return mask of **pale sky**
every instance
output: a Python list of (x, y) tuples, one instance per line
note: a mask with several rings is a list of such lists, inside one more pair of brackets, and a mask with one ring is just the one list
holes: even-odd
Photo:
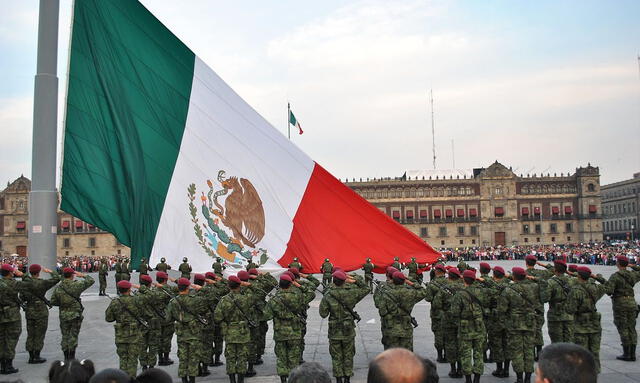
[[(437, 168), (452, 169), (452, 139), (455, 144), (455, 168), (487, 167), (496, 159), (520, 173), (572, 172), (588, 163), (601, 168), (601, 184), (627, 179), (640, 170), (640, 75), (638, 57), (640, 50), (640, 1), (625, 1), (377, 1), (285, 1), (142, 0), (144, 5), (281, 132), (286, 135), (287, 101), (306, 132), (300, 137), (291, 129), (294, 143), (339, 178), (400, 176), (406, 169), (432, 169), (431, 124), (428, 91), (434, 89)], [(3, 11), (0, 15), (0, 157), (0, 183), (15, 179), (22, 173), (30, 177), (33, 84), (36, 60), (38, 5), (37, 0), (2, 1)], [(62, 128), (71, 6), (71, 0), (61, 0), (59, 59), (60, 97), (59, 132)]]

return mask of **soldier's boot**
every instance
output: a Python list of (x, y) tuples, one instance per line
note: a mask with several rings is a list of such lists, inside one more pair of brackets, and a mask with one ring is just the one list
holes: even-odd
[(189, 383), (189, 380), (187, 376), (181, 378), (182, 383)]
[(503, 363), (501, 362), (496, 362), (496, 370), (492, 372), (492, 375), (496, 377), (502, 377), (503, 371)]
[(45, 358), (41, 358), (40, 353), (42, 352), (40, 351), (36, 351), (35, 354), (34, 363), (37, 364), (45, 363), (47, 360)]
[(629, 350), (628, 346), (624, 345), (622, 345), (623, 351), (623, 355), (617, 356), (616, 359), (624, 361), (629, 361), (630, 359)]
[(236, 375), (234, 374), (230, 374), (228, 375), (229, 377), (230, 383), (237, 383), (236, 380)]
[(248, 363), (248, 369), (245, 375), (245, 376), (250, 377), (252, 377), (256, 375), (257, 374), (254, 368), (254, 364), (252, 363)]
[(446, 359), (444, 357), (443, 350), (442, 348), (438, 348), (437, 351), (437, 362), (440, 363), (446, 363)]
[(456, 364), (454, 363), (450, 363), (450, 372), (448, 374), (449, 377), (453, 378), (457, 377), (455, 376), (457, 372), (456, 368)]
[(525, 372), (524, 383), (531, 383), (531, 377), (532, 373), (527, 372), (526, 374)]
[(215, 359), (213, 363), (213, 366), (221, 366), (225, 363), (221, 362), (220, 357), (222, 355), (218, 354), (215, 354)]
[(174, 364), (174, 362), (173, 360), (169, 358), (169, 352), (165, 352), (164, 355), (165, 363), (168, 363), (165, 365), (170, 365)]
[(196, 377), (194, 376), (189, 376), (189, 383), (195, 383)]
[(255, 362), (254, 361), (254, 365), (262, 365), (264, 362), (262, 358), (260, 357), (262, 356), (258, 356)]
[(341, 377), (336, 377), (336, 383), (343, 383), (343, 378)]
[(516, 373), (516, 377), (517, 379), (515, 383), (524, 383), (523, 380), (523, 373)]
[(33, 351), (29, 351), (28, 350), (29, 354), (28, 364), (35, 364), (34, 361), (34, 353)]
[(462, 378), (463, 376), (461, 363), (459, 360), (457, 363), (457, 374), (456, 378)]
[(5, 359), (0, 359), (0, 374), (5, 375), (6, 369), (6, 364)]
[(203, 362), (202, 361), (199, 365), (199, 372), (198, 376), (202, 377), (207, 376), (208, 376), (211, 374), (207, 367), (207, 364)]
[(480, 383), (480, 380), (481, 374), (474, 374), (473, 383)]
[(283, 383), (287, 383), (288, 376), (286, 375), (281, 375), (280, 378), (280, 382)]
[(19, 369), (13, 367), (12, 362), (14, 361), (11, 359), (5, 359), (5, 370), (4, 374), (11, 374), (18, 373), (19, 371)]
[(75, 359), (76, 350), (74, 349), (73, 349), (69, 351), (69, 359)]
[(472, 383), (472, 376), (470, 375), (465, 375), (465, 383)]
[(504, 363), (503, 368), (503, 373), (501, 376), (502, 378), (506, 378), (509, 377), (509, 368), (510, 360), (506, 360)]
[(350, 383), (350, 376), (345, 376), (343, 380), (343, 383)]
[(244, 379), (246, 375), (242, 374), (237, 374), (237, 383), (244, 383)]
[(629, 347), (630, 361), (636, 361), (636, 345), (630, 345)]

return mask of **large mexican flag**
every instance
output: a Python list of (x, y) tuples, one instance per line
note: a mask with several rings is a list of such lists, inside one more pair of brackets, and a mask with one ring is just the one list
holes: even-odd
[(62, 187), (62, 209), (115, 235), (120, 242), (131, 247), (134, 266), (143, 258), (150, 258), (152, 265), (162, 256), (175, 265), (186, 255), (196, 271), (208, 271), (214, 258), (219, 256), (240, 267), (252, 259), (266, 269), (285, 267), (296, 256), (308, 271), (317, 271), (325, 258), (349, 270), (359, 268), (368, 256), (378, 265), (389, 265), (395, 255), (405, 261), (414, 256), (421, 262), (434, 262), (439, 255), (427, 244), (356, 194), (301, 151), (254, 110), (184, 44), (137, 1), (75, 0), (65, 124)]

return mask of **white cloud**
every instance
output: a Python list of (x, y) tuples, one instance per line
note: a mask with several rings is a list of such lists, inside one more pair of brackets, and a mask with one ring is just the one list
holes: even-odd
[[(11, 98), (7, 99), (0, 99), (0, 124), (3, 136), (0, 145), (0, 176), (12, 181), (19, 175), (18, 172), (28, 176), (31, 171), (31, 150), (30, 152), (32, 132), (31, 126), (33, 105), (31, 98)], [(1, 177), (0, 181), (4, 181)]]

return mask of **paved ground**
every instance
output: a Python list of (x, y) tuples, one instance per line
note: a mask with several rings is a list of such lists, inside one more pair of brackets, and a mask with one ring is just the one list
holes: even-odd
[[(98, 369), (118, 366), (118, 361), (115, 351), (113, 326), (104, 321), (104, 312), (108, 304), (108, 298), (98, 296), (97, 283), (83, 295), (83, 301), (86, 308), (84, 322), (82, 327), (77, 357), (93, 360)], [(622, 362), (614, 358), (621, 353), (618, 335), (614, 325), (611, 309), (611, 300), (605, 296), (598, 304), (598, 309), (602, 314), (603, 331), (601, 353), (603, 371), (600, 377), (601, 382), (640, 382), (640, 363)], [(356, 308), (363, 319), (358, 325), (356, 343), (355, 372), (354, 383), (366, 382), (368, 361), (383, 350), (380, 341), (379, 318), (370, 295), (362, 301)], [(318, 312), (320, 296), (313, 302), (309, 313), (308, 330), (304, 357), (306, 361), (317, 361), (330, 370), (331, 362), (328, 350), (327, 331), (327, 321), (320, 318)], [(25, 350), (26, 329), (23, 331), (17, 350), (17, 354), (14, 366), (21, 370), (18, 374), (7, 377), (0, 377), (0, 382), (11, 382), (20, 379), (26, 382), (45, 382), (49, 364), (35, 365), (27, 365), (28, 355)], [(435, 361), (435, 352), (428, 314), (428, 303), (417, 304), (413, 315), (418, 319), (419, 325), (414, 334), (415, 351)], [(58, 311), (56, 307), (51, 312), (45, 347), (42, 354), (50, 362), (63, 357), (59, 346), (60, 340), (60, 332), (58, 324)], [(253, 383), (280, 382), (275, 373), (275, 360), (271, 330), (268, 335), (267, 352), (264, 358), (265, 364), (257, 367), (258, 376), (246, 380)], [(198, 382), (227, 382), (224, 367), (210, 368), (212, 375), (206, 378), (197, 378)], [(512, 382), (514, 378), (500, 379), (490, 376), (495, 366), (487, 364), (482, 382)], [(448, 365), (439, 363), (438, 367), (442, 382), (461, 382), (461, 379), (451, 379), (446, 376)], [(614, 267), (606, 266), (594, 266), (594, 272), (602, 273), (607, 278), (615, 271)], [(177, 380), (177, 360), (174, 336), (174, 345), (171, 357), (176, 360), (176, 364), (165, 368)], [(509, 269), (520, 262), (512, 261), (498, 261), (502, 266)], [(112, 272), (109, 279), (109, 294), (115, 294)], [(636, 288), (636, 296), (640, 298), (640, 283)], [(137, 282), (137, 274), (131, 279)], [(549, 342), (545, 329), (545, 339)], [(470, 263), (477, 267), (477, 262)]]

